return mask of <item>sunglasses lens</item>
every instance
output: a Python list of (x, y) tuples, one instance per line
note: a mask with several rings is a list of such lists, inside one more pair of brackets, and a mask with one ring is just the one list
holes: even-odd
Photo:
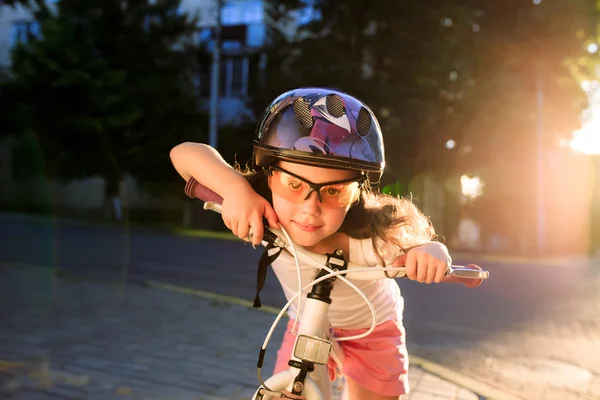
[[(272, 176), (269, 180), (269, 186), (271, 190), (279, 196), (290, 202), (302, 205), (311, 189), (307, 182), (279, 170), (272, 170)], [(349, 182), (347, 183), (337, 184), (325, 186), (320, 189), (320, 195), (323, 207), (328, 208), (339, 208), (348, 206), (357, 200), (360, 193), (360, 186), (358, 182)]]
[(351, 204), (357, 200), (360, 192), (358, 182), (350, 182), (348, 183), (332, 185), (321, 188), (320, 192), (324, 207), (331, 208), (336, 208), (345, 207)]
[(310, 189), (310, 187), (307, 183), (284, 172), (276, 170), (273, 170), (271, 179), (269, 179), (269, 186), (272, 191), (286, 200), (294, 203), (301, 204), (304, 200)]

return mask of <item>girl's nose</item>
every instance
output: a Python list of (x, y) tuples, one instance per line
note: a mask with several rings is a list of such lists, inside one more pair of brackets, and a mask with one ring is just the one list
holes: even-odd
[(321, 203), (318, 196), (318, 193), (314, 191), (309, 196), (303, 203), (303, 211), (311, 215), (320, 215), (321, 211)]

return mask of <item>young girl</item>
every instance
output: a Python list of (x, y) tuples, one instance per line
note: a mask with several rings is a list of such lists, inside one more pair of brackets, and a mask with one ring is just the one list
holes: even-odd
[[(370, 186), (378, 184), (385, 165), (382, 134), (378, 122), (370, 109), (358, 99), (342, 92), (321, 88), (303, 88), (283, 93), (269, 105), (258, 123), (254, 146), (253, 160), (256, 171), (244, 174), (229, 166), (213, 148), (203, 144), (183, 143), (170, 151), (173, 165), (188, 184), (198, 182), (222, 196), (222, 217), (227, 227), (238, 237), (246, 238), (252, 229), (252, 244), (260, 244), (264, 232), (263, 217), (274, 228), (284, 227), (296, 243), (312, 251), (325, 254), (341, 248), (349, 261), (366, 266), (384, 265), (405, 266), (408, 278), (422, 282), (461, 282), (470, 287), (478, 286), (482, 281), (444, 276), (451, 259), (444, 245), (434, 241), (435, 235), (429, 221), (410, 201), (372, 192)], [(403, 301), (398, 284), (393, 278), (374, 281), (354, 281), (375, 306), (378, 326), (368, 337), (359, 340), (338, 342), (343, 346), (345, 357), (343, 372), (346, 377), (349, 398), (353, 400), (398, 399), (409, 390), (407, 375), (408, 359), (402, 322)], [(365, 332), (371, 325), (371, 314), (368, 307), (355, 291), (339, 280), (334, 287), (328, 317), (335, 336), (349, 336)], [(271, 264), (288, 300), (294, 295), (298, 287), (296, 267), (292, 256), (284, 252)], [(297, 315), (297, 309), (293, 304), (288, 311), (290, 319), (278, 356), (274, 373), (287, 369), (295, 338), (290, 330)], [(309, 282), (317, 273), (313, 267), (301, 265), (302, 281)], [(330, 366), (330, 377), (334, 379), (334, 370)]]

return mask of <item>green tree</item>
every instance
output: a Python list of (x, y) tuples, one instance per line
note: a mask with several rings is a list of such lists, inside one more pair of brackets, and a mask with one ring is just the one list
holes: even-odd
[(179, 13), (179, 0), (91, 0), (84, 2), (76, 0), (60, 0), (56, 12), (37, 6), (36, 14), (41, 26), (41, 36), (17, 47), (13, 53), (12, 78), (4, 84), (2, 93), (14, 95), (11, 102), (17, 121), (14, 131), (34, 136), (44, 157), (46, 171), (55, 177), (67, 180), (99, 175), (105, 179), (107, 199), (119, 196), (119, 185), (125, 174), (129, 174), (145, 187), (154, 192), (167, 192), (169, 185), (180, 183), (168, 161), (169, 148), (184, 140), (202, 140), (207, 122), (205, 115), (199, 111), (194, 82), (199, 49), (193, 45), (193, 36), (196, 29), (196, 18)]
[[(268, 53), (268, 97), (281, 90), (304, 85), (323, 85), (336, 87), (358, 95), (371, 105), (380, 120), (386, 141), (389, 177), (460, 164), (468, 166), (515, 154), (515, 149), (524, 154), (531, 151), (537, 119), (536, 98), (541, 83), (545, 94), (544, 119), (556, 132), (567, 132), (575, 127), (585, 99), (568, 65), (570, 61), (584, 56), (584, 36), (580, 32), (590, 27), (590, 3), (585, 1), (543, 2), (539, 6), (527, 1), (489, 2), (470, 0), (402, 2), (352, 0), (343, 2), (328, 0), (272, 2), (273, 27), (286, 26), (278, 22), (295, 13), (307, 4), (312, 4), (314, 18), (299, 28), (293, 37), (283, 35), (284, 29), (275, 30), (273, 44)], [(461, 151), (448, 152), (444, 143), (453, 138)], [(471, 153), (464, 157), (464, 150), (471, 148)]]
[[(574, 61), (587, 57), (585, 31), (590, 28), (590, 2), (574, 0), (559, 2), (542, 2), (537, 5), (525, 2), (474, 2), (473, 13), (468, 19), (452, 16), (454, 23), (450, 30), (463, 31), (458, 42), (447, 47), (453, 55), (452, 72), (454, 79), (446, 78), (442, 86), (440, 106), (435, 122), (429, 129), (444, 131), (441, 140), (456, 139), (459, 145), (453, 154), (460, 158), (453, 160), (464, 166), (479, 165), (513, 157), (530, 157), (535, 153), (536, 133), (539, 127), (543, 130), (544, 144), (549, 146), (578, 127), (581, 110), (585, 107), (586, 99), (573, 72)], [(443, 149), (443, 142), (437, 141), (435, 149)], [(463, 151), (470, 148), (469, 154)]]
[[(329, 0), (314, 0), (312, 15), (293, 37), (280, 34), (269, 54), (268, 76), (271, 89), (278, 87), (291, 88), (296, 86), (313, 85), (331, 86), (353, 93), (368, 103), (375, 112), (383, 129), (388, 157), (388, 177), (398, 174), (412, 173), (420, 133), (423, 126), (430, 120), (439, 100), (438, 79), (449, 69), (439, 57), (439, 51), (445, 38), (442, 32), (443, 2), (436, 1), (408, 2), (391, 2), (382, 0), (337, 2)], [(298, 12), (298, 3), (292, 1), (288, 5), (292, 12)], [(274, 6), (275, 10), (280, 11), (280, 6)]]

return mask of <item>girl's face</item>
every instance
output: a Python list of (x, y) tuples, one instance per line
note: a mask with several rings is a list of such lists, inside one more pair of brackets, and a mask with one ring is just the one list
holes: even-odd
[[(274, 209), (278, 217), (279, 222), (286, 230), (297, 244), (309, 248), (318, 244), (332, 235), (339, 229), (352, 203), (357, 200), (360, 193), (359, 183), (352, 181), (356, 176), (356, 172), (344, 170), (323, 168), (281, 161), (275, 166), (269, 178), (269, 186), (272, 192)], [(318, 185), (332, 181), (332, 185), (319, 188), (318, 193), (308, 182)]]

